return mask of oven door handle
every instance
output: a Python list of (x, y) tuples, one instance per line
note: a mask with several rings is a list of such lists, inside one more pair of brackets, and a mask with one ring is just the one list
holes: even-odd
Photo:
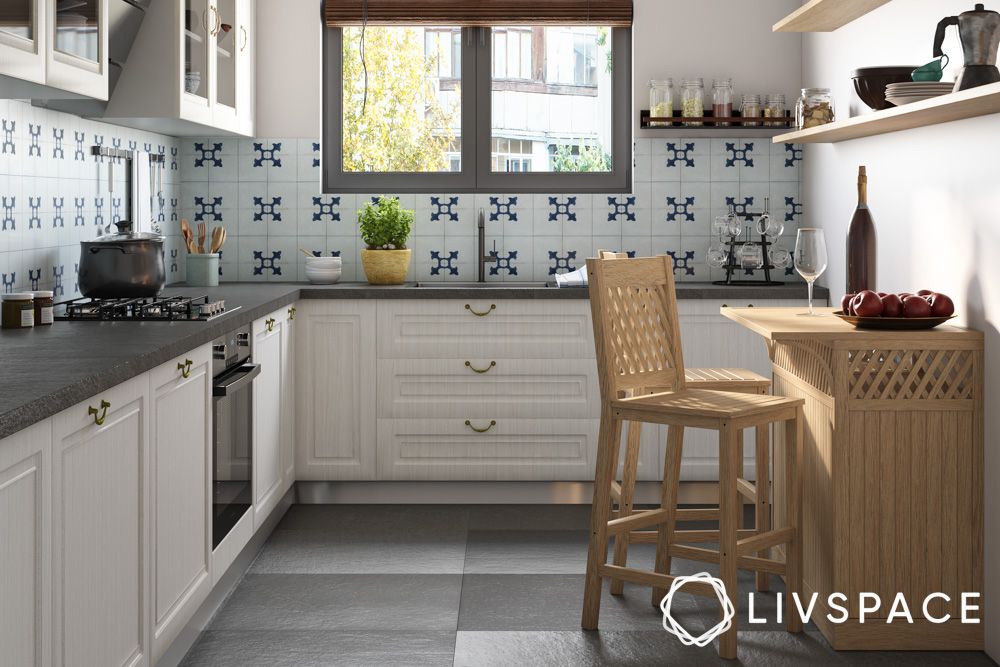
[(260, 374), (261, 368), (259, 364), (247, 364), (242, 366), (235, 372), (227, 376), (228, 383), (220, 384), (213, 384), (213, 397), (227, 397), (249, 384), (254, 378)]

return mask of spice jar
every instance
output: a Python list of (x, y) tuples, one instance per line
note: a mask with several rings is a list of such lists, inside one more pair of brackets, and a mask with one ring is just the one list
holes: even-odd
[(34, 322), (35, 326), (50, 325), (54, 322), (54, 291), (33, 291)]
[[(733, 105), (733, 88), (731, 79), (723, 79), (713, 81), (713, 116), (717, 118), (728, 117), (732, 117)], [(732, 124), (727, 121), (716, 121), (715, 126), (728, 126)]]
[[(694, 79), (687, 79), (683, 81), (682, 100), (682, 115), (689, 118), (704, 117), (704, 88), (703, 79), (699, 78)], [(700, 121), (686, 121), (685, 126), (700, 126), (704, 124)]]
[[(764, 108), (764, 117), (771, 118), (776, 118), (785, 119), (785, 95), (777, 93), (772, 93), (767, 96)], [(785, 123), (781, 122), (770, 122), (764, 123), (768, 126), (776, 126), (780, 127)]]
[[(664, 80), (649, 80), (649, 95), (650, 117), (672, 118), (673, 114), (673, 80), (669, 78)], [(654, 127), (660, 127), (669, 126), (673, 123), (669, 121), (661, 121), (657, 122), (649, 122), (649, 126)]]
[(10, 329), (31, 328), (34, 323), (34, 316), (33, 293), (12, 293), (0, 295), (0, 325), (4, 329)]
[(814, 127), (833, 122), (834, 118), (834, 102), (829, 88), (804, 88), (796, 106), (796, 122), (799, 129)]
[[(761, 116), (761, 111), (760, 96), (753, 94), (745, 94), (742, 99), (741, 110), (741, 114), (744, 118)], [(744, 120), (743, 125), (747, 127), (756, 127), (760, 125), (760, 121), (750, 121)]]

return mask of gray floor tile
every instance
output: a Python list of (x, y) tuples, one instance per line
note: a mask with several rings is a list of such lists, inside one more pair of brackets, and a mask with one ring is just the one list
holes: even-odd
[(563, 665), (571, 665), (575, 667), (679, 665), (694, 667), (720, 664), (712, 648), (686, 647), (665, 632), (636, 632), (614, 631), (586, 632), (579, 630), (565, 631), (501, 632), (474, 632), (460, 631), (457, 638), (454, 667), (481, 667), (518, 665), (523, 667)]
[(248, 574), (231, 595), (212, 622), (211, 630), (314, 630), (323, 629), (380, 631), (433, 630), (455, 630), (457, 623), (462, 577), (457, 575), (324, 575)]
[[(469, 530), (465, 564), (465, 573), (515, 574), (584, 574), (586, 570), (589, 531), (583, 530), (536, 531), (528, 530), (493, 530), (489, 531)], [(646, 544), (630, 545), (627, 563), (630, 567), (652, 569), (656, 545)], [(613, 552), (613, 541), (609, 546), (609, 563)]]
[(397, 573), (446, 573), (459, 574), (463, 572), (466, 549), (466, 531), (464, 526), (436, 526), (412, 526), (381, 530), (332, 532), (306, 529), (280, 529), (275, 531), (260, 552), (250, 569), (251, 573), (337, 574), (350, 573), (388, 574)]
[(318, 631), (219, 631), (211, 630), (204, 633), (182, 662), (182, 667), (309, 667), (372, 665), (388, 666), (429, 665), (452, 666), (456, 632), (425, 632), (421, 633)]
[[(459, 630), (505, 631), (576, 630), (580, 628), (584, 581), (584, 575), (503, 575), (467, 574), (463, 579), (462, 596), (459, 623)], [(649, 588), (627, 584), (624, 596), (612, 596), (605, 587), (601, 605), (600, 626), (602, 630), (662, 630), (662, 613), (651, 605)], [(702, 616), (693, 602), (681, 598), (675, 606), (676, 618), (692, 632), (703, 632)]]
[(590, 504), (580, 505), (475, 505), (469, 507), (469, 530), (589, 530), (591, 514)]

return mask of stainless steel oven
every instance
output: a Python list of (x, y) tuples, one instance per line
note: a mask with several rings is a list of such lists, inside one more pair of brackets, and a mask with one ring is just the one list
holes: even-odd
[(250, 341), (251, 330), (249, 324), (213, 341), (213, 391), (214, 401), (213, 474), (213, 549), (219, 545), (225, 537), (252, 506), (253, 452), (253, 380), (260, 372), (260, 366), (251, 362)]

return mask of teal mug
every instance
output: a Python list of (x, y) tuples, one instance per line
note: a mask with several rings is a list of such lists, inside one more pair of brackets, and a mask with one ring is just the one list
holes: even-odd
[(916, 82), (940, 82), (943, 76), (943, 71), (949, 61), (948, 57), (945, 53), (942, 57), (933, 60), (926, 64), (919, 67), (912, 71), (911, 76), (912, 80)]

